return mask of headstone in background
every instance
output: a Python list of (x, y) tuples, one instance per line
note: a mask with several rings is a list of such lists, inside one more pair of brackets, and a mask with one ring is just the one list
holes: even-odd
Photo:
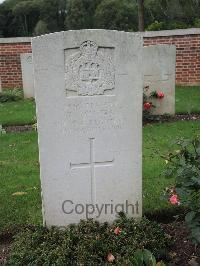
[(33, 70), (32, 57), (32, 53), (24, 53), (20, 55), (21, 59), (22, 76), (23, 84), (24, 98), (34, 98), (34, 85)]
[(162, 91), (165, 95), (163, 99), (158, 99), (152, 101), (155, 103), (156, 109), (153, 108), (153, 114), (160, 115), (167, 114), (171, 114), (171, 115), (175, 114), (175, 82), (176, 60), (176, 46), (172, 45), (154, 45), (150, 46), (144, 47), (144, 58), (143, 62), (144, 70), (144, 86), (149, 86), (149, 92), (156, 91)]
[(2, 92), (2, 88), (1, 77), (0, 80), (0, 92)]
[(78, 223), (81, 219), (94, 218), (102, 222), (115, 220), (117, 212), (123, 211), (127, 212), (129, 216), (140, 217), (142, 213), (142, 90), (143, 83), (142, 64), (143, 41), (139, 34), (101, 30), (81, 30), (56, 33), (33, 38), (32, 42), (38, 126), (43, 206), (43, 213), (44, 221), (47, 226), (64, 226), (70, 223)]

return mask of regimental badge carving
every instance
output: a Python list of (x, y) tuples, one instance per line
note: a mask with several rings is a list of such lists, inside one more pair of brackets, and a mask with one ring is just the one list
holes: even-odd
[(95, 42), (88, 40), (83, 43), (80, 47), (78, 52), (65, 59), (65, 80), (67, 95), (71, 91), (76, 92), (76, 95), (81, 96), (86, 96), (103, 95), (105, 91), (109, 90), (113, 90), (115, 85), (115, 73), (113, 64), (111, 56), (105, 54), (99, 48)]

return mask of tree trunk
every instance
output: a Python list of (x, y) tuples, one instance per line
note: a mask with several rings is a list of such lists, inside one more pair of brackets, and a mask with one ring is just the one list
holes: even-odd
[(29, 36), (28, 31), (27, 18), (25, 14), (24, 13), (24, 17), (25, 29), (25, 36)]
[(138, 0), (138, 22), (139, 28), (138, 26), (139, 31), (144, 31), (144, 0)]

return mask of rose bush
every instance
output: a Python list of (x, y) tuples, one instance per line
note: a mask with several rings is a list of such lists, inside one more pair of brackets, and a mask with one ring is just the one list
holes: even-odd
[(179, 147), (174, 152), (170, 152), (167, 156), (162, 156), (165, 160), (167, 167), (164, 173), (166, 177), (175, 179), (175, 185), (171, 188), (167, 188), (165, 194), (169, 202), (174, 205), (180, 205), (186, 208), (187, 212), (185, 218), (186, 224), (190, 232), (190, 236), (195, 243), (200, 243), (200, 139), (198, 136), (190, 140), (186, 139), (177, 140), (174, 144)]
[(152, 109), (157, 107), (152, 103), (153, 98), (156, 99), (163, 99), (165, 95), (164, 94), (162, 91), (155, 91), (149, 92), (150, 89), (149, 86), (145, 86), (143, 90), (143, 119), (146, 120), (153, 120), (153, 118), (151, 114), (152, 113)]

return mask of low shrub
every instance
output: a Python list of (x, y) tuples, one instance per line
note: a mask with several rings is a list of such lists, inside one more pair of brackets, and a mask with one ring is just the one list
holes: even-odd
[[(23, 231), (16, 236), (11, 253), (11, 258), (7, 265), (74, 265), (107, 265), (112, 262), (116, 265), (131, 265), (123, 263), (133, 259), (140, 253), (146, 249), (145, 253), (148, 258), (154, 260), (154, 256), (158, 260), (163, 252), (169, 244), (169, 238), (158, 224), (150, 221), (145, 218), (139, 221), (127, 217), (122, 213), (119, 218), (113, 224), (103, 223), (103, 224), (92, 220), (82, 221), (77, 225), (70, 225), (64, 230), (60, 230), (57, 228), (48, 229), (43, 227), (37, 227)], [(150, 256), (149, 252), (151, 252), (155, 255)]]
[[(145, 86), (143, 89), (143, 121), (155, 121), (160, 120), (159, 116), (157, 115), (153, 115), (152, 112), (153, 108), (156, 108), (155, 103), (155, 99), (157, 99), (162, 100), (164, 97), (165, 96), (163, 92), (161, 91), (150, 91), (150, 87), (149, 86)], [(154, 100), (154, 103), (151, 101)]]
[(146, 27), (146, 30), (149, 31), (155, 31), (166, 30), (179, 29), (183, 29), (192, 27), (193, 26), (189, 25), (182, 21), (172, 20), (168, 20), (170, 21), (155, 21)]
[(5, 128), (4, 130), (3, 127), (0, 123), (0, 135), (5, 134), (6, 134)]
[(146, 30), (149, 31), (157, 31), (164, 30), (166, 27), (165, 22), (154, 21), (154, 22), (147, 26)]
[(167, 167), (164, 173), (166, 177), (175, 179), (175, 183), (173, 187), (167, 188), (165, 194), (167, 198), (172, 205), (179, 205), (186, 208), (187, 212), (185, 218), (186, 224), (189, 230), (191, 239), (196, 243), (200, 243), (200, 139), (198, 136), (192, 139), (180, 139), (175, 142), (175, 151), (170, 153), (164, 157)]
[(2, 92), (0, 92), (0, 103), (11, 102), (20, 100), (24, 97), (23, 96), (22, 90), (16, 89), (12, 89), (14, 90), (5, 90)]
[(170, 30), (177, 29), (184, 29), (189, 28), (192, 26), (190, 25), (189, 25), (186, 23), (182, 21), (173, 20), (169, 20), (166, 24), (166, 29)]
[(198, 19), (195, 19), (194, 23), (194, 27), (199, 28), (200, 28), (200, 18), (196, 18)]

